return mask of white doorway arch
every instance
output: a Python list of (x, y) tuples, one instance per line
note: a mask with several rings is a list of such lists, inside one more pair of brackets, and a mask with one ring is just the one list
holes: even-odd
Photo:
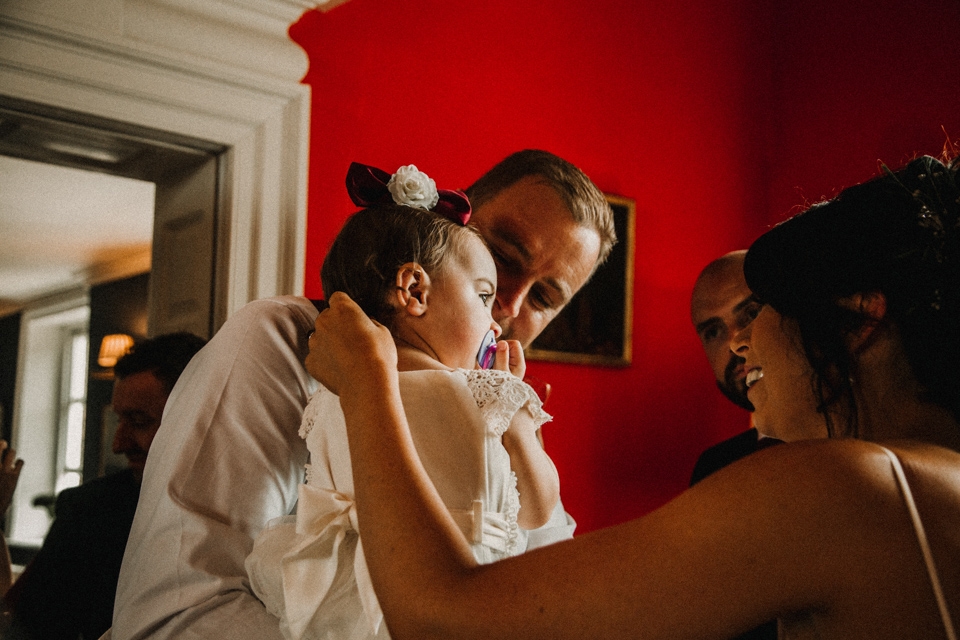
[(22, 100), (227, 146), (222, 181), (220, 214), (223, 223), (218, 240), (217, 296), (214, 313), (215, 328), (247, 301), (272, 295), (303, 292), (310, 89), (299, 82), (306, 70), (306, 55), (287, 35), (287, 28), (306, 10), (325, 3), (290, 0), (115, 0), (106, 3), (101, 0), (8, 0), (0, 4), (0, 93)]

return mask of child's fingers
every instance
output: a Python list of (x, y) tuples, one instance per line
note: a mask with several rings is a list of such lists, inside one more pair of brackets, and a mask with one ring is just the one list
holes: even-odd
[(522, 379), (524, 377), (526, 368), (525, 361), (525, 355), (521, 344), (516, 339), (507, 341), (510, 346), (509, 353), (510, 371), (516, 376)]
[(522, 347), (518, 341), (514, 340), (498, 341), (497, 350), (494, 363), (494, 368), (509, 372), (518, 378), (523, 378), (525, 371), (525, 359)]
[(496, 350), (492, 367), (490, 368), (508, 372), (510, 371), (509, 364), (509, 345), (504, 341), (498, 341), (496, 344)]

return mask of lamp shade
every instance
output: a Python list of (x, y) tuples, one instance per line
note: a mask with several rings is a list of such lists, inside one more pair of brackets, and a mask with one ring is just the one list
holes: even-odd
[(127, 352), (134, 343), (133, 339), (130, 335), (124, 334), (110, 334), (105, 336), (102, 340), (97, 361), (99, 366), (106, 368), (112, 368), (120, 357), (127, 353)]

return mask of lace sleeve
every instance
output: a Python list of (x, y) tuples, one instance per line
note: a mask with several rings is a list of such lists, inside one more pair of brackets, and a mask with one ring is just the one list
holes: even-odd
[(319, 419), (320, 405), (320, 398), (324, 391), (323, 387), (320, 387), (310, 398), (304, 410), (299, 431), (299, 436), (305, 440)]
[[(326, 389), (321, 385), (318, 389), (310, 398), (304, 410), (299, 431), (299, 435), (303, 440), (308, 440), (308, 436), (315, 426), (321, 419), (321, 398)], [(313, 479), (313, 470), (311, 462), (307, 462), (304, 466), (305, 472), (305, 482), (312, 485)], [(314, 455), (311, 451), (309, 458), (311, 461)], [(309, 450), (309, 441), (308, 443), (308, 452)]]
[(506, 431), (517, 411), (524, 408), (530, 413), (537, 427), (551, 420), (551, 416), (542, 410), (542, 403), (534, 390), (520, 379), (505, 371), (489, 369), (490, 370), (463, 370), (478, 407), (484, 418), (494, 431), (495, 435), (499, 437)]

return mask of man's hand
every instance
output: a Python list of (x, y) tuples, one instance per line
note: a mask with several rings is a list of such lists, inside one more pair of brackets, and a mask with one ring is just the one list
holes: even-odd
[(17, 485), (22, 467), (24, 463), (22, 459), (17, 459), (15, 450), (9, 447), (8, 443), (4, 440), (0, 440), (0, 516), (6, 512), (12, 501), (13, 495)]

